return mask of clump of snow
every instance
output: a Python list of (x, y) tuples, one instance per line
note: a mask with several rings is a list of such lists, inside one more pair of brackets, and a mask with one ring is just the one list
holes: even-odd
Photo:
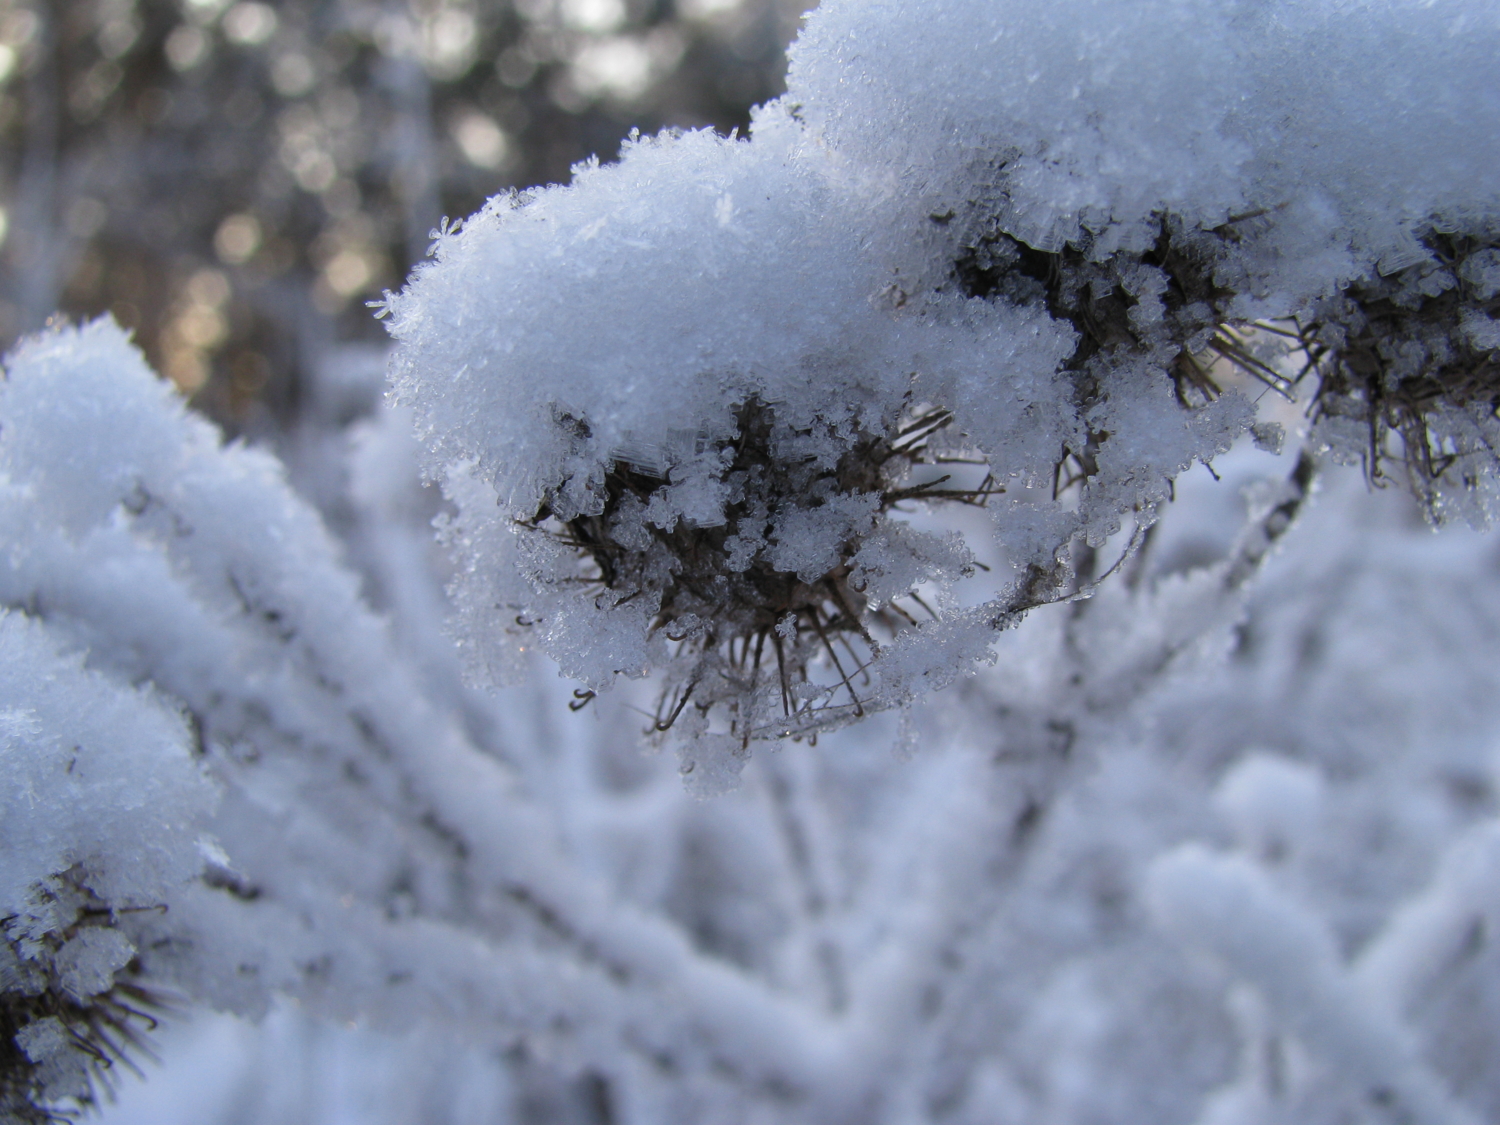
[(1251, 853), (1272, 862), (1283, 859), (1317, 831), (1323, 796), (1323, 778), (1310, 766), (1269, 754), (1259, 753), (1246, 756), (1224, 777), (1214, 794), (1214, 804), (1228, 822), (1240, 844)]
[[(201, 864), (196, 847), (197, 827), (213, 803), (214, 789), (192, 761), (187, 723), (176, 707), (149, 690), (130, 688), (82, 667), (82, 657), (43, 624), (11, 611), (0, 616), (0, 736), (7, 778), (0, 835), (7, 860), (0, 872), (0, 917), (15, 919), (41, 909), (36, 892), (63, 873), (116, 909), (157, 904), (168, 889), (193, 875)], [(100, 991), (79, 984), (79, 996)], [(79, 967), (79, 981), (90, 971)]]
[(0, 1110), (8, 1112), (20, 1102), (51, 1105), (94, 1102), (96, 1080), (105, 1079), (132, 1032), (119, 1033), (135, 1016), (113, 993), (137, 949), (124, 930), (133, 911), (162, 911), (202, 866), (197, 844), (217, 793), (192, 758), (187, 724), (177, 709), (149, 688), (136, 688), (84, 668), (81, 656), (42, 622), (0, 610), (0, 764), (6, 783), (0, 794), (0, 1019), (15, 1041), (0, 1048)]
[[(1050, 407), (1071, 334), (1039, 312), (951, 300), (931, 315), (899, 315), (878, 262), (861, 250), (866, 224), (850, 186), (836, 182), (792, 129), (751, 143), (701, 134), (630, 144), (619, 166), (580, 169), (574, 187), (494, 201), (457, 234), (448, 234), (414, 290), (393, 302), (398, 400), (412, 402), (433, 473), (441, 476), (459, 511), (444, 532), (461, 561), (454, 594), (465, 609), (464, 642), (481, 654), (496, 633), (533, 635), (590, 691), (691, 654), (663, 701), (657, 727), (677, 726), (683, 706), (730, 708), (727, 730), (743, 742), (799, 728), (811, 708), (845, 716), (863, 710), (863, 699), (838, 671), (816, 696), (796, 698), (812, 650), (855, 642), (840, 658), (857, 668), (879, 651), (867, 617), (925, 582), (942, 586), (963, 577), (969, 560), (948, 541), (901, 528), (889, 510), (932, 492), (985, 500), (1011, 477), (1043, 475), (1028, 459), (992, 459), (993, 476), (960, 486), (926, 465), (973, 447), (973, 436), (949, 432), (950, 402), (970, 371), (992, 366), (1005, 375), (991, 390), (1017, 403), (1012, 415), (976, 419), (1002, 455), (1006, 435), (1038, 450), (1058, 450), (1076, 423)], [(591, 329), (582, 333), (570, 309), (592, 308)], [(774, 631), (790, 611), (798, 628), (792, 638)]]
[[(1500, 148), (1490, 124), (1500, 112), (1500, 93), (1489, 78), (1500, 30), (1494, 6), (1473, 0), (1432, 3), (1144, 3), (1123, 8), (1103, 0), (873, 5), (837, 0), (821, 5), (790, 52), (789, 98), (815, 133), (845, 160), (879, 175), (908, 203), (908, 221), (891, 236), (910, 245), (921, 215), (954, 211), (956, 221), (993, 225), (1041, 251), (1088, 243), (1096, 256), (1148, 248), (1157, 239), (1156, 216), (1165, 212), (1205, 231), (1229, 221), (1253, 236), (1224, 267), (1227, 275), (1248, 268), (1254, 284), (1233, 279), (1243, 307), (1286, 316), (1299, 303), (1379, 267), (1386, 274), (1432, 257), (1416, 236), (1439, 216), (1461, 225), (1492, 211)], [(910, 251), (902, 258), (940, 285), (942, 261), (914, 261)], [(1240, 217), (1269, 210), (1261, 228)]]

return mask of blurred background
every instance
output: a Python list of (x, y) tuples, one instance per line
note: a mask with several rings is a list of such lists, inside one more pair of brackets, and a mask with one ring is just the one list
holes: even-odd
[[(163, 373), (230, 434), (279, 444), (319, 393), (322, 413), (363, 412), (378, 381), (385, 334), (365, 303), (403, 280), (442, 217), (462, 218), (498, 191), (567, 181), (571, 165), (592, 155), (611, 160), (629, 129), (744, 128), (752, 106), (782, 92), (785, 46), (795, 34), (806, 0), (27, 0), (0, 0), (0, 348), (61, 314), (74, 320), (111, 312)], [(359, 401), (336, 402), (341, 381)]]

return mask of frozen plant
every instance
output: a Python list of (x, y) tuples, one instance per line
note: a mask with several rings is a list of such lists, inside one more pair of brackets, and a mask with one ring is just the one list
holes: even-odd
[[(1224, 379), (1291, 398), (1307, 384), (1318, 420), (1309, 451), (1364, 462), (1374, 480), (1400, 460), (1435, 516), (1488, 520), (1495, 477), (1497, 180), (1496, 90), (1487, 73), (1500, 30), (1491, 5), (1250, 5), (1197, 4), (825, 4), (792, 50), (788, 94), (758, 111), (748, 139), (699, 133), (630, 140), (616, 165), (579, 167), (570, 186), (498, 197), (461, 226), (443, 226), (428, 264), (383, 305), (396, 339), (394, 397), (414, 409), (427, 467), (456, 508), (443, 533), (456, 560), (457, 633), (479, 678), (504, 678), (513, 648), (539, 643), (590, 698), (618, 678), (662, 674), (652, 731), (676, 737), (689, 783), (715, 790), (732, 781), (754, 741), (817, 733), (941, 687), (987, 656), (994, 634), (1039, 604), (1088, 594), (1094, 576), (1074, 570), (1127, 524), (1133, 551), (1182, 471), (1220, 455), (1256, 418), (1251, 402)], [(983, 506), (1003, 565), (997, 590), (965, 595), (980, 544), (915, 529), (909, 511), (955, 503)], [(1281, 427), (1267, 420), (1257, 440), (1278, 447)]]

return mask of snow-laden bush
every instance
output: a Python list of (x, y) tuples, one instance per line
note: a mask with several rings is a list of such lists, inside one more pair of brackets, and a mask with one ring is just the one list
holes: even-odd
[[(737, 771), (753, 740), (820, 731), (951, 682), (1027, 609), (1084, 591), (1088, 577), (1070, 572), (1073, 543), (1098, 549), (1126, 522), (1148, 529), (1179, 472), (1222, 453), (1255, 416), (1245, 396), (1222, 385), (1229, 364), (1282, 394), (1313, 373), (1321, 420), (1314, 442), (1383, 472), (1393, 430), (1434, 513), (1488, 518), (1493, 476), (1497, 198), (1499, 91), (1489, 76), (1500, 32), (1492, 5), (975, 3), (827, 4), (792, 50), (788, 94), (760, 110), (747, 140), (694, 133), (628, 142), (617, 165), (579, 167), (570, 186), (497, 198), (460, 228), (441, 232), (433, 261), (385, 305), (396, 337), (395, 396), (414, 407), (427, 465), (458, 510), (444, 532), (457, 560), (458, 633), (480, 675), (503, 675), (512, 647), (537, 642), (591, 693), (657, 668), (664, 676), (654, 729), (676, 732), (690, 781), (718, 788)], [(1011, 579), (983, 598), (963, 594), (979, 546), (912, 527), (909, 508), (982, 505)], [(1263, 345), (1282, 337), (1294, 362)]]
[[(185, 1000), (254, 1017), (284, 999), (311, 1016), (467, 1045), (506, 1078), (454, 1116), (603, 1121), (1321, 1121), (1363, 1114), (1434, 1123), (1493, 1115), (1495, 813), (1492, 566), (1477, 540), (1421, 540), (1390, 506), (1336, 480), (1304, 548), (1293, 535), (1326, 460), (1362, 460), (1370, 479), (1403, 462), (1428, 516), (1489, 519), (1494, 488), (1497, 15), (1480, 5), (832, 4), (809, 18), (784, 99), (761, 110), (749, 140), (698, 133), (630, 141), (619, 165), (581, 167), (572, 186), (501, 199), (438, 238), (434, 261), (386, 305), (396, 337), (393, 406), (346, 432), (316, 411), (288, 444), (301, 497), (270, 453), (230, 444), (186, 409), (109, 321), (51, 331), (18, 347), (0, 385), (0, 727), (5, 757), (0, 1107), (21, 1122), (90, 1101), (164, 1004)], [(469, 676), (532, 678), (494, 696), (467, 687), (440, 629), (446, 576)], [(680, 765), (639, 755), (641, 726), (678, 740)], [(1191, 467), (1212, 461), (1234, 480), (1213, 494)], [(791, 735), (804, 741), (748, 762), (750, 745)], [(655, 711), (639, 718), (632, 680), (648, 677)], [(435, 514), (450, 573), (426, 552)], [(423, 495), (417, 463), (447, 499)]]

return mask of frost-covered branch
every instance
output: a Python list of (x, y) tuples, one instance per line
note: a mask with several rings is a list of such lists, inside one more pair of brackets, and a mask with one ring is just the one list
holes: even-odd
[[(133, 923), (143, 971), (237, 1010), (261, 1010), (271, 991), (348, 997), (419, 974), (402, 917), (472, 931), (457, 947), (498, 941), (496, 970), (475, 968), (449, 997), (441, 976), (412, 991), (451, 1008), (463, 992), (493, 988), (504, 1027), (525, 1022), (526, 1001), (503, 999), (529, 943), (538, 942), (635, 991), (675, 996), (694, 1028), (653, 1049), (669, 1055), (691, 1041), (695, 1054), (789, 1087), (805, 1085), (818, 1053), (785, 1005), (731, 969), (704, 964), (676, 929), (626, 907), (560, 855), (553, 830), (528, 804), (505, 767), (480, 752), (424, 700), (419, 682), (392, 648), (383, 624), (366, 610), (314, 514), (288, 491), (272, 461), (249, 450), (220, 448), (212, 429), (188, 415), (110, 324), (100, 323), (36, 340), (14, 357), (3, 392), (8, 558), (0, 583), (5, 599), (67, 645), (86, 645), (106, 699), (114, 683), (146, 678), (187, 709), (174, 737), (154, 736), (180, 756), (154, 768), (139, 760), (142, 782), (162, 789), (157, 817), (169, 846), (196, 856), (192, 826), (204, 813), (170, 788), (210, 792), (204, 770), (223, 788), (203, 869), (177, 858), (172, 877), (200, 876), (198, 891), (114, 892), (101, 882), (113, 865), (146, 846), (99, 818), (92, 846), (71, 820), (55, 826), (57, 856), (16, 857), (6, 915), (24, 919), (28, 899), (84, 862), (72, 881), (102, 901), (92, 908), (111, 918), (142, 905), (168, 909)], [(22, 685), (14, 690), (16, 735), (67, 741)], [(26, 797), (97, 818), (69, 789), (79, 782), (59, 763), (61, 794)], [(359, 925), (351, 942), (338, 903), (392, 923)], [(114, 450), (108, 466), (74, 456), (78, 444)], [(72, 940), (71, 914), (35, 934)], [(327, 807), (313, 795), (346, 788), (350, 799)], [(106, 993), (120, 958), (95, 973)], [(653, 1016), (636, 1033), (649, 1043), (662, 1022)], [(18, 838), (39, 844), (34, 817)], [(241, 536), (242, 521), (261, 530), (255, 541)], [(147, 867), (141, 876), (154, 889), (163, 877)], [(54, 1098), (76, 1090), (43, 1084)], [(105, 874), (88, 868), (93, 847)], [(138, 806), (116, 788), (107, 798)]]

